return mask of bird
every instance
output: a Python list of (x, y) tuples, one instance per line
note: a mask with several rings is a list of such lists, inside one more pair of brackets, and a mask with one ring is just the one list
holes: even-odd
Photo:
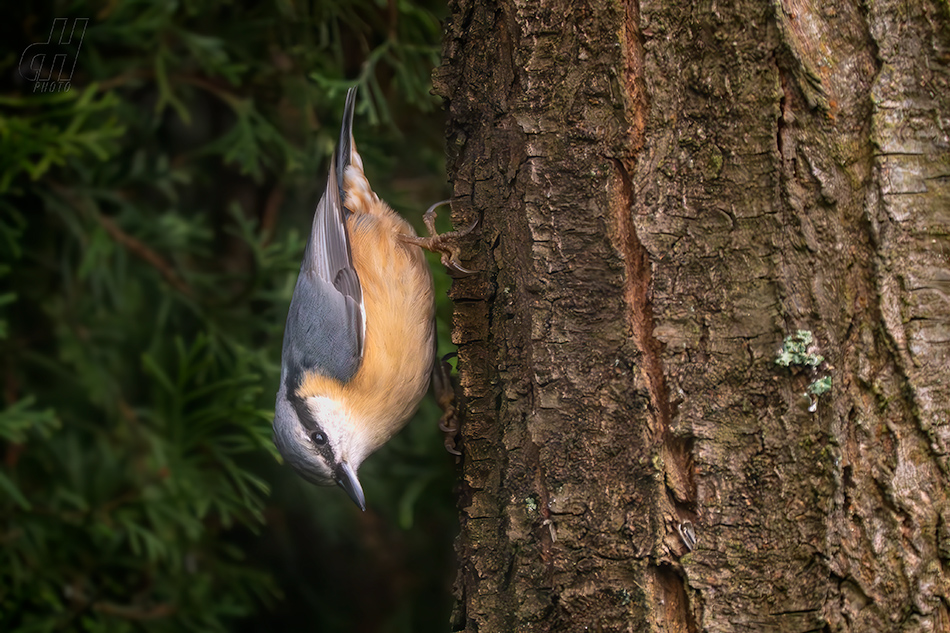
[(275, 444), (286, 462), (305, 480), (318, 485), (339, 485), (362, 511), (366, 509), (365, 496), (357, 473), (363, 461), (406, 425), (432, 381), (440, 406), (447, 400), (445, 366), (436, 356), (435, 306), (432, 276), (422, 251), (423, 247), (443, 254), (442, 260), (449, 268), (465, 275), (472, 272), (460, 266), (457, 238), (468, 231), (435, 234), (434, 213), (438, 203), (426, 212), (427, 238), (418, 237), (411, 225), (375, 194), (367, 178), (352, 133), (357, 87), (347, 92), (338, 145), (332, 157), (325, 189), (316, 207), (309, 236), (287, 316), (281, 355), (281, 371), (273, 424)]

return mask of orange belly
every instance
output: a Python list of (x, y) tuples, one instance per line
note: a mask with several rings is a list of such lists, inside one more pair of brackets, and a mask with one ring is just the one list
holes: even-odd
[[(388, 421), (379, 420), (383, 425), (406, 421), (415, 411), (428, 386), (435, 354), (434, 309), (432, 277), (421, 248), (399, 241), (398, 234), (416, 235), (410, 225), (387, 207), (380, 213), (353, 215), (348, 221), (354, 265), (361, 282), (366, 319), (363, 359), (355, 376), (344, 388), (352, 397), (345, 398), (349, 407), (367, 417), (374, 411), (388, 411)], [(395, 428), (382, 441), (396, 432)]]
[(354, 377), (346, 384), (309, 372), (297, 391), (302, 397), (327, 396), (341, 403), (351, 423), (360, 425), (363, 436), (374, 450), (399, 431), (416, 409), (428, 386), (435, 354), (434, 304), (431, 274), (420, 247), (399, 241), (398, 234), (416, 235), (410, 225), (382, 202), (376, 200), (370, 205), (353, 204), (357, 200), (347, 200), (347, 207), (356, 212), (350, 215), (347, 224), (353, 261), (362, 290), (366, 326), (362, 359)]

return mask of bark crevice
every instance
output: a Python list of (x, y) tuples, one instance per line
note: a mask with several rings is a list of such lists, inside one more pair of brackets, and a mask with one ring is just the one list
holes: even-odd
[(633, 192), (629, 174), (621, 161), (613, 158), (620, 184), (619, 195), (613, 204), (614, 218), (618, 229), (619, 245), (625, 268), (624, 294), (628, 310), (627, 315), (634, 342), (641, 355), (640, 365), (650, 397), (654, 439), (662, 442), (669, 433), (671, 418), (669, 396), (660, 356), (662, 345), (653, 335), (654, 324), (651, 297), (651, 265), (647, 251), (639, 239), (632, 219), (633, 207)]

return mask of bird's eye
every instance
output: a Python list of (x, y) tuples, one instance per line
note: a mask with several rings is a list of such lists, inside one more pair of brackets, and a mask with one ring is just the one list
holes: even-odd
[(327, 444), (328, 440), (327, 436), (321, 431), (315, 431), (310, 435), (312, 442), (318, 446), (323, 446)]

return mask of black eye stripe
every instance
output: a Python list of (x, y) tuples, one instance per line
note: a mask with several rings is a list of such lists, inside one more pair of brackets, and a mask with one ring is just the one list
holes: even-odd
[(329, 439), (327, 435), (320, 427), (318, 423), (314, 418), (304, 399), (295, 394), (288, 397), (297, 414), (300, 422), (306, 432), (309, 439), (312, 443), (327, 460), (333, 460), (332, 450), (329, 446)]
[(301, 398), (293, 394), (289, 399), (298, 416), (298, 418), (305, 429), (307, 429), (312, 433), (320, 430), (318, 425), (305, 401)]

